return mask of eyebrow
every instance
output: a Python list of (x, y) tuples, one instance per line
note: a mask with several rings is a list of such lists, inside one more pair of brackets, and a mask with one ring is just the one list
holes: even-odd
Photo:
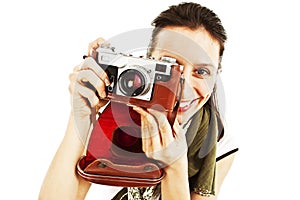
[(211, 63), (196, 63), (198, 64), (193, 64), (193, 67), (196, 68), (203, 67), (207, 67), (213, 70), (214, 70), (218, 68)]
[[(190, 62), (194, 68), (203, 67), (207, 67), (211, 69), (212, 70), (216, 69), (217, 71), (218, 67), (219, 66), (216, 66), (208, 61), (208, 63), (192, 63)], [(184, 59), (185, 58), (180, 58), (181, 57), (177, 55), (171, 52), (164, 49), (162, 50), (160, 50), (160, 54), (167, 54), (167, 56), (170, 55), (170, 57), (174, 57), (177, 61), (178, 60), (178, 56), (180, 59)]]

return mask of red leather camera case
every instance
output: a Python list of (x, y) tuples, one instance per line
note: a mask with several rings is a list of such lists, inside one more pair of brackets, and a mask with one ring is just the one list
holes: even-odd
[(130, 107), (124, 104), (115, 102), (110, 102), (96, 122), (92, 131), (87, 148), (86, 156), (81, 157), (77, 164), (77, 173), (86, 180), (94, 183), (108, 185), (128, 187), (143, 187), (155, 185), (161, 181), (164, 176), (164, 171), (159, 166), (157, 162), (147, 157), (142, 150), (142, 143), (140, 129), (140, 115)]

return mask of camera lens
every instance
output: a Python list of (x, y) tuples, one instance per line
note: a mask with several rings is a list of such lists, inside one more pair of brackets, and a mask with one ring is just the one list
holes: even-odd
[(128, 96), (132, 96), (132, 97), (140, 95), (144, 93), (146, 88), (146, 79), (144, 75), (140, 72), (134, 69), (130, 69), (125, 71), (120, 75), (118, 83), (119, 85), (120, 90), (124, 95)]

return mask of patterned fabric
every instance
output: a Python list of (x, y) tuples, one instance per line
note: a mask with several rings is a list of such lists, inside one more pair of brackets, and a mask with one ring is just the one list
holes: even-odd
[(138, 188), (136, 187), (129, 187), (128, 190), (128, 200), (152, 200), (152, 197), (154, 193), (154, 189), (155, 187)]
[(158, 198), (154, 198), (154, 195), (156, 186), (154, 186), (152, 187), (141, 188), (135, 187), (131, 187), (125, 188), (125, 187), (120, 191), (115, 196), (112, 200), (154, 200), (159, 199), (159, 195)]

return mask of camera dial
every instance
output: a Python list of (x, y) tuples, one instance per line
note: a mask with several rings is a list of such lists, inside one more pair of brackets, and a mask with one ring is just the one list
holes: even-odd
[(169, 63), (174, 63), (175, 64), (176, 63), (176, 59), (171, 57), (165, 57), (165, 56), (161, 58), (161, 61)]

